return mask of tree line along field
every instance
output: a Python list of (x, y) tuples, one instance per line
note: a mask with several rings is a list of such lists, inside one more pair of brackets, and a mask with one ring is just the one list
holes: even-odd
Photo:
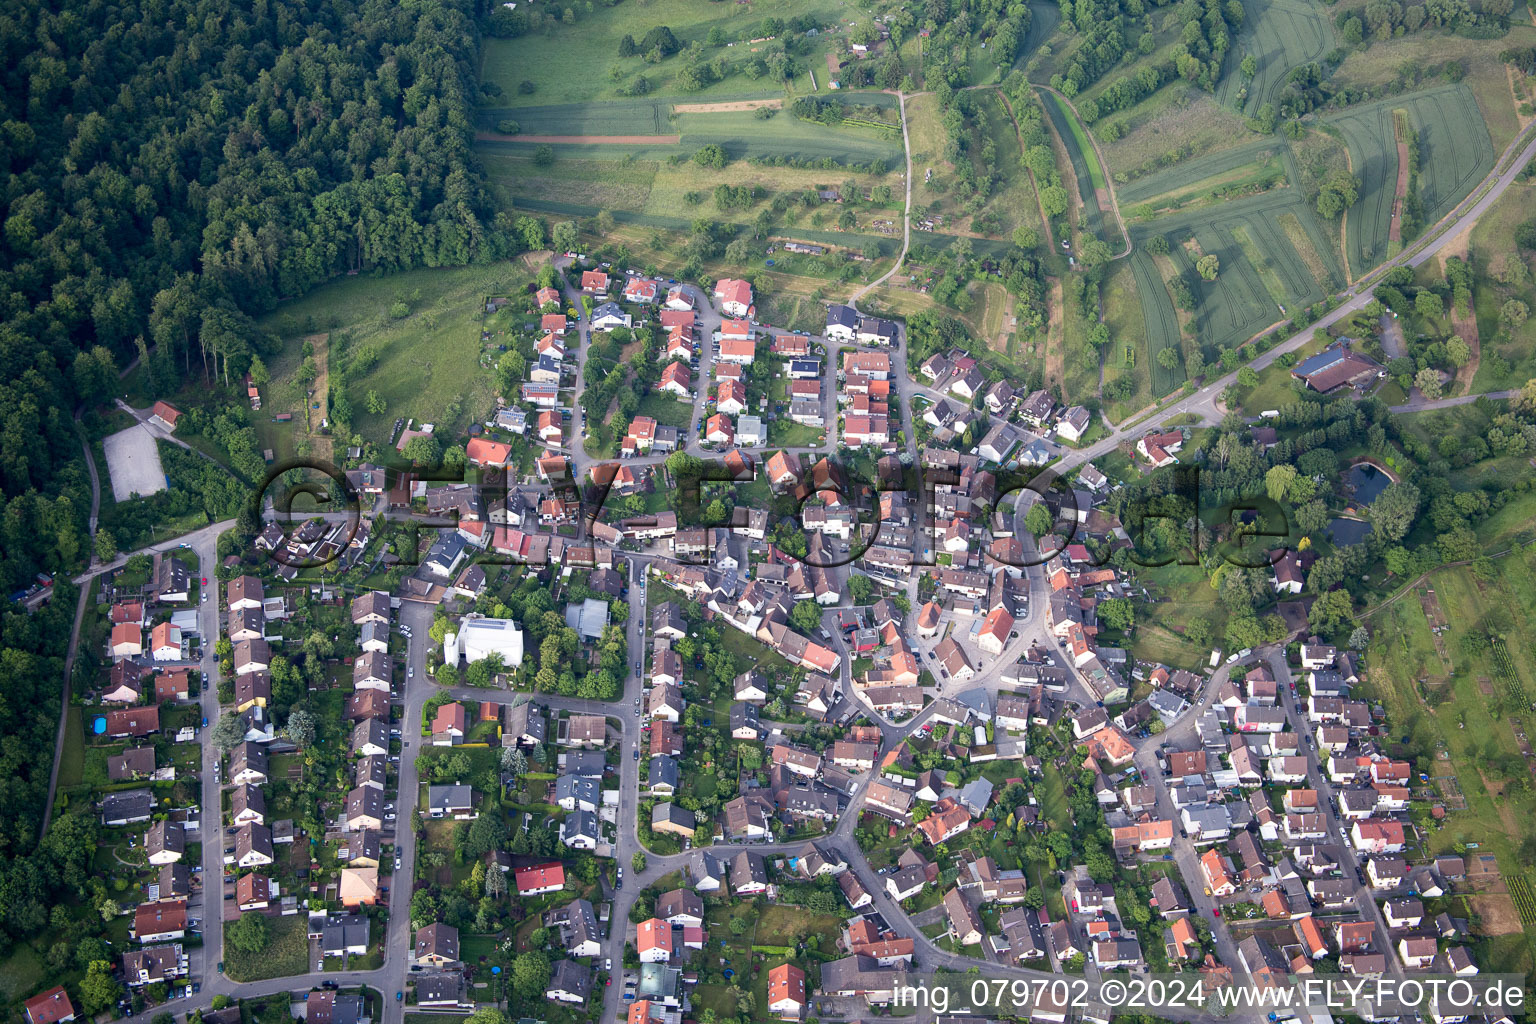
[[(1336, 36), (1331, 22), (1311, 0), (1244, 0), (1245, 16), (1234, 45), (1227, 55), (1215, 96), (1220, 103), (1251, 115), (1263, 104), (1274, 100), (1287, 75), (1297, 66), (1318, 60), (1336, 44)], [(1242, 59), (1249, 55), (1254, 56), (1257, 67), (1251, 79), (1241, 70)]]
[(1098, 196), (1098, 189), (1104, 182), (1103, 173), (1091, 146), (1087, 142), (1085, 131), (1078, 120), (1056, 95), (1041, 88), (1038, 93), (1048, 119), (1068, 158), (1081, 201), (1079, 212), (1079, 229), (1086, 235), (1104, 240), (1114, 248), (1119, 248), (1119, 233), (1106, 223)]
[[(585, 15), (573, 4), (574, 20), (514, 38), (487, 38), (482, 46), (481, 81), (502, 89), (489, 105), (519, 107), (547, 104), (626, 100), (622, 87), (643, 73), (651, 83), (649, 95), (711, 100), (770, 83), (767, 77), (756, 81), (738, 72), (697, 91), (680, 89), (675, 76), (684, 64), (676, 55), (653, 65), (638, 55), (621, 59), (619, 48), (625, 34), (640, 42), (651, 29), (666, 25), (684, 48), (695, 41), (703, 45), (716, 27), (735, 45), (707, 48), (707, 57), (722, 56), (733, 65), (780, 47), (775, 44), (751, 43), (766, 15), (786, 21), (807, 14), (830, 28), (850, 14), (847, 7), (829, 0), (777, 0), (768, 11), (749, 4), (705, 4), (683, 0), (652, 0), (648, 3), (587, 8)], [(807, 68), (825, 89), (825, 54), (838, 36), (826, 30), (815, 37), (808, 52), (795, 58), (803, 72), (788, 84), (803, 91), (811, 91)], [(518, 88), (526, 81), (534, 83), (535, 92), (525, 93)], [(623, 70), (620, 79), (612, 78), (611, 69), (617, 65)]]
[(1492, 168), (1495, 156), (1491, 138), (1470, 88), (1462, 82), (1354, 107), (1327, 120), (1344, 135), (1352, 171), (1361, 181), (1359, 199), (1346, 215), (1346, 258), (1355, 277), (1388, 258), (1388, 237), (1398, 174), (1398, 153), (1392, 111), (1403, 110), (1418, 137), (1419, 154), (1417, 181), (1425, 225), (1431, 225), (1451, 211)]
[[(690, 156), (705, 144), (719, 144), (731, 160), (780, 156), (803, 161), (831, 160), (844, 165), (884, 161), (889, 168), (901, 164), (903, 151), (900, 132), (848, 123), (835, 127), (795, 117), (789, 110), (780, 110), (765, 121), (750, 110), (674, 113), (667, 117), (669, 103), (618, 101), (612, 104), (577, 104), (539, 108), (535, 119), (526, 122), (517, 110), (497, 110), (516, 119), (524, 135), (590, 135), (657, 136), (654, 144), (557, 143), (552, 148), (557, 156), (591, 156), (617, 158), (627, 154), (636, 158), (661, 159)], [(532, 155), (539, 144), (514, 137), (482, 138), (476, 146), (484, 154)], [(846, 93), (835, 99), (848, 105), (894, 107), (895, 97), (877, 93)], [(893, 110), (889, 122), (900, 123)]]

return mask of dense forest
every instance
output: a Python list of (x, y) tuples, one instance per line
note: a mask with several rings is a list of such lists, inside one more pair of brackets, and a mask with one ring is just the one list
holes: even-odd
[[(7, 0), (0, 7), (3, 87), (0, 98), (0, 168), (5, 188), (0, 270), (0, 588), (14, 594), (40, 572), (77, 572), (89, 558), (89, 490), (71, 410), (103, 401), (114, 392), (116, 369), (142, 358), (162, 386), (190, 375), (235, 382), (264, 344), (250, 318), (341, 274), (486, 261), (521, 248), (509, 218), (495, 213), (470, 154), (479, 39), (473, 0), (260, 0), (235, 6), (218, 0), (152, 0), (132, 5), (66, 0), (46, 5)], [(85, 883), (78, 863), (51, 841), (35, 853), (55, 724), (52, 715), (74, 601), (73, 588), (63, 584), (53, 606), (31, 618), (5, 605), (0, 672), (0, 948), (46, 925), (55, 896)]]

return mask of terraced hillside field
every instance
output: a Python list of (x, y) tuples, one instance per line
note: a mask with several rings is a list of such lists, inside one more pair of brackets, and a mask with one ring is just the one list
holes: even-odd
[[(1246, 0), (1243, 26), (1227, 56), (1224, 72), (1217, 89), (1217, 100), (1251, 115), (1265, 102), (1273, 101), (1289, 72), (1297, 66), (1320, 59), (1335, 43), (1335, 35), (1330, 21), (1312, 0)], [(1256, 57), (1258, 68), (1251, 82), (1241, 73), (1240, 64), (1246, 54)]]
[(1352, 275), (1362, 274), (1388, 257), (1388, 236), (1399, 168), (1392, 111), (1403, 110), (1417, 133), (1420, 151), (1418, 185), (1426, 224), (1433, 224), (1455, 207), (1492, 168), (1496, 153), (1470, 87), (1461, 82), (1355, 107), (1329, 119), (1345, 136), (1352, 172), (1362, 180), (1359, 201), (1347, 212), (1345, 248)]

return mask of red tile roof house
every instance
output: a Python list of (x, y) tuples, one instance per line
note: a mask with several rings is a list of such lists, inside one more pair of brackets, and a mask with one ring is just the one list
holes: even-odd
[(182, 412), (164, 401), (156, 401), (152, 407), (150, 420), (168, 431), (174, 431), (177, 422)]
[(745, 387), (741, 382), (733, 380), (724, 380), (717, 389), (716, 407), (720, 412), (735, 416), (741, 414), (748, 408), (746, 391)]
[(650, 305), (656, 301), (658, 293), (658, 286), (656, 282), (637, 277), (628, 280), (623, 291), (623, 297), (625, 301)]
[(664, 369), (656, 386), (656, 390), (670, 393), (677, 397), (686, 399), (692, 397), (691, 382), (691, 373), (687, 365), (680, 362), (674, 362)]
[(1184, 439), (1181, 431), (1172, 431), (1164, 433), (1150, 433), (1141, 438), (1136, 445), (1136, 452), (1155, 467), (1160, 467), (1175, 463), (1179, 460), (1173, 455), (1181, 448)]
[(641, 963), (665, 963), (670, 960), (673, 952), (672, 928), (669, 923), (657, 918), (652, 918), (640, 923), (637, 927), (636, 949)]
[(455, 702), (439, 706), (434, 720), (432, 730), (432, 745), (449, 746), (462, 742), (465, 735), (466, 725), (466, 718), (463, 705)]
[(718, 445), (730, 445), (734, 443), (735, 433), (731, 420), (728, 416), (718, 413), (707, 420), (705, 431), (705, 440)]
[(714, 297), (720, 304), (723, 311), (729, 315), (741, 317), (749, 316), (752, 304), (752, 289), (749, 282), (738, 279), (722, 278), (715, 284)]
[(59, 986), (42, 993), (26, 1001), (24, 1005), (27, 1018), (30, 1024), (52, 1024), (73, 1020), (77, 1014), (64, 987)]
[(681, 326), (676, 326), (669, 330), (668, 340), (664, 350), (664, 355), (669, 358), (680, 359), (690, 359), (693, 354), (694, 348), (687, 329)]
[(562, 864), (556, 863), (548, 863), (541, 865), (518, 869), (514, 874), (516, 887), (520, 896), (533, 896), (558, 891), (564, 888), (565, 878)]
[(719, 354), (717, 358), (722, 361), (749, 364), (755, 360), (755, 343), (749, 338), (735, 338), (728, 336), (723, 336), (720, 342)]
[(609, 287), (609, 276), (601, 271), (590, 270), (582, 272), (581, 281), (581, 290), (585, 293), (593, 295), (606, 295)]
[(471, 464), (478, 466), (487, 466), (502, 467), (506, 466), (511, 456), (511, 446), (482, 438), (474, 438), (469, 441), (466, 447), (466, 457)]
[(768, 980), (768, 1010), (780, 1017), (799, 1019), (804, 1013), (806, 1006), (806, 979), (804, 971), (795, 965), (786, 963), (770, 969)]

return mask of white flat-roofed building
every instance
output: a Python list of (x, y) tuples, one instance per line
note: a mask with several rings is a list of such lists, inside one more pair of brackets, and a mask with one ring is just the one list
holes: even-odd
[(489, 618), (472, 615), (460, 622), (457, 630), (448, 632), (444, 639), (445, 659), (454, 661), (461, 656), (468, 663), (480, 661), (494, 653), (500, 655), (504, 666), (514, 669), (520, 665), (523, 657), (523, 634), (516, 622), (510, 619)]

